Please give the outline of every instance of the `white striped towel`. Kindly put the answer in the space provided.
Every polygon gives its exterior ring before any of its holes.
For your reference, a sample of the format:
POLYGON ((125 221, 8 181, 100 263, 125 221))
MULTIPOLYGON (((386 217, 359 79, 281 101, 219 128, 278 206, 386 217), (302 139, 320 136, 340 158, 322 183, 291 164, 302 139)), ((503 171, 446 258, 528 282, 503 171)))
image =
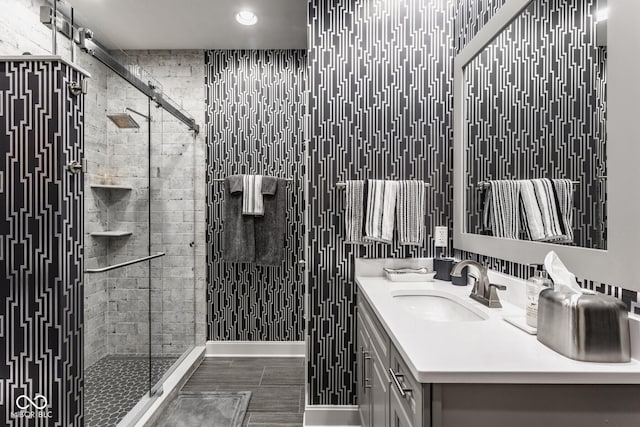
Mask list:
POLYGON ((488 187, 485 191, 483 207, 483 220, 485 228, 491 231, 493 236, 502 238, 515 239, 519 239, 520 227, 520 182, 513 180, 490 180, 488 187))
POLYGON ((262 190, 262 175, 243 175, 243 195, 242 214, 249 216, 264 216, 264 208, 262 190))
POLYGON ((398 185, 397 181, 373 180, 367 180, 365 184, 366 203, 365 220, 365 233, 364 240, 386 243, 392 243, 395 223, 396 198, 398 185))
POLYGON ((423 243, 425 231, 426 192, 424 182, 418 181, 405 180, 398 182, 397 200, 397 219, 398 241, 400 245, 412 245, 421 246, 423 243))
POLYGON ((345 226, 346 234, 345 243, 352 244, 364 244, 363 235, 364 196, 364 180, 346 180, 345 197, 345 226))
POLYGON ((557 198, 553 184, 550 179, 531 179, 534 187, 536 196, 542 217, 545 236, 544 241, 555 241, 565 238, 564 233, 564 226, 558 204, 557 198))
POLYGON ((572 185, 570 180, 559 180, 561 197, 556 189, 556 184, 548 179, 521 180, 521 202, 523 230, 525 238, 535 241, 558 242, 572 241, 572 233, 570 225, 572 220, 572 185), (563 187, 570 185, 570 191, 563 187))
POLYGON ((544 225, 541 211, 539 207, 534 186, 532 180, 522 180, 520 182, 521 186, 520 193, 521 215, 524 232, 527 239, 535 241, 540 241, 545 240, 546 237, 544 225))

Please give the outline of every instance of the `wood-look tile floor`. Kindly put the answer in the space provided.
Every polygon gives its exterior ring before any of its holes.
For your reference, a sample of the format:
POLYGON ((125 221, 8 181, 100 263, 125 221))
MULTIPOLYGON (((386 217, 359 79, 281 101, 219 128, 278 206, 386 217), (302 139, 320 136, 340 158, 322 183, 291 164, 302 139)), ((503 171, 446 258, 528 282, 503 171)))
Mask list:
POLYGON ((252 395, 243 425, 251 427, 297 427, 302 426, 305 400, 304 358, 205 358, 201 364, 182 389, 182 393, 212 391, 251 391, 252 395))

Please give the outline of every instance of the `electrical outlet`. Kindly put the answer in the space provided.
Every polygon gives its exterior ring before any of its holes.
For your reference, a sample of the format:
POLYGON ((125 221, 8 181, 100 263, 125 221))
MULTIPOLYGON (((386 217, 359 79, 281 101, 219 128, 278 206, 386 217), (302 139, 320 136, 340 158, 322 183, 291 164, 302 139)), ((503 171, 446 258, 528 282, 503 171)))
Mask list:
POLYGON ((434 237, 435 243, 435 247, 447 247, 448 245, 448 230, 446 226, 436 226, 435 228, 434 237))

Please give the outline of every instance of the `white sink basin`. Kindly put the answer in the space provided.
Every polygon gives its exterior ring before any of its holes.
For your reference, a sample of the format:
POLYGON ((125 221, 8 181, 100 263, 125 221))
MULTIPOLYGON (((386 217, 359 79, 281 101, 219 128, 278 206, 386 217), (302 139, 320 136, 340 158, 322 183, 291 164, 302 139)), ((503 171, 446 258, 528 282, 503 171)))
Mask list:
POLYGON ((467 322, 487 320, 488 316, 484 313, 453 295, 438 291, 397 291, 392 293, 393 301, 401 306, 404 311, 422 320, 437 322, 467 322))

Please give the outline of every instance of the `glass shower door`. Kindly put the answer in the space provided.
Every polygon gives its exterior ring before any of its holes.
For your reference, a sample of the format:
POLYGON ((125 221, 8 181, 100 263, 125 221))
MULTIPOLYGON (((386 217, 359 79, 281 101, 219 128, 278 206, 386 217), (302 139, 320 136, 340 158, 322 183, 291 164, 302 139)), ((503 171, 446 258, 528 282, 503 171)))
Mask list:
POLYGON ((151 267, 150 302, 151 363, 150 378, 152 394, 159 391, 164 377, 169 373, 180 357, 193 347, 195 339, 195 250, 194 246, 195 230, 195 192, 194 139, 187 127, 162 108, 153 106, 151 110, 151 169, 150 186, 151 190, 150 243, 151 253, 164 252, 165 256, 154 261, 151 267))
POLYGON ((125 416, 149 390, 150 351, 149 320, 149 304, 150 262, 141 260, 149 256, 149 147, 150 127, 148 114, 149 106, 148 98, 116 74, 95 63, 90 63, 94 68, 94 92, 90 92, 85 99, 86 119, 85 134, 88 169, 85 175, 85 259, 86 263, 84 312, 85 316, 85 426, 113 426, 122 420, 125 416))

